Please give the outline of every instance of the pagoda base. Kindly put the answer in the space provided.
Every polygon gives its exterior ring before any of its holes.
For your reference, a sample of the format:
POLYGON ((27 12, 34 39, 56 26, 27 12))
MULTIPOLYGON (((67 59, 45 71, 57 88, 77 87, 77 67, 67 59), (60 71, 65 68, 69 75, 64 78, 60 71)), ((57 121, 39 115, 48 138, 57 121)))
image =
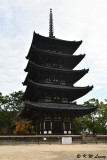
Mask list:
POLYGON ((20 114, 21 117, 26 118, 32 120, 35 127, 35 131, 37 135, 72 135, 73 133, 73 120, 75 117, 79 117, 90 113, 94 111, 97 107, 98 106, 86 106, 78 105, 74 103, 68 104, 47 103, 32 102, 28 101, 27 101, 23 110, 20 114))

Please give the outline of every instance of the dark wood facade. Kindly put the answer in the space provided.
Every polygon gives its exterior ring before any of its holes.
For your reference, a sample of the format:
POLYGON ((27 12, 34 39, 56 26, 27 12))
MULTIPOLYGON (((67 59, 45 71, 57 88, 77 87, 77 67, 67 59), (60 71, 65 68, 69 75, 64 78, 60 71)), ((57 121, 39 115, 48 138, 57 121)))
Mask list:
POLYGON ((79 98, 83 96, 92 90, 93 86, 79 87, 75 87, 74 84, 79 80, 87 73, 88 73, 89 69, 76 70, 74 69, 81 61, 86 55, 73 55, 80 45, 81 45, 82 41, 67 41, 55 38, 52 33, 50 37, 45 37, 38 34, 37 35, 34 31, 32 43, 30 49, 26 58, 29 60, 24 72, 28 72, 23 85, 27 86, 26 90, 24 94, 23 99, 25 102, 25 106, 23 110, 20 114, 22 117, 30 119, 34 121, 35 125, 36 134, 47 134, 51 135, 68 134, 73 134, 73 118, 81 116, 88 114, 92 112, 96 109, 96 106, 90 107, 83 106, 81 105, 77 105, 74 101, 79 98))

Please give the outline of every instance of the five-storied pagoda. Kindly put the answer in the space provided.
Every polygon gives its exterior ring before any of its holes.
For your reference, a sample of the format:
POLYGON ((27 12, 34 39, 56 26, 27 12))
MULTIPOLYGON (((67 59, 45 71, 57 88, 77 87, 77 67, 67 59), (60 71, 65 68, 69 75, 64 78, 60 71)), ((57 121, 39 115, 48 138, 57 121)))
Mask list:
POLYGON ((26 57, 29 61, 25 70, 25 72, 28 72, 25 80, 22 84, 27 86, 26 90, 23 97, 23 101, 25 101, 25 106, 23 110, 20 115, 24 118, 30 119, 35 122, 35 130, 37 135, 41 134, 41 135, 45 134, 56 135, 69 135, 73 134, 73 119, 76 117, 83 116, 92 112, 96 109, 96 106, 89 106, 77 105, 74 101, 79 98, 83 96, 92 90, 93 86, 79 87, 74 87, 74 84, 84 76, 90 70, 86 69, 78 70, 73 70, 85 56, 81 54, 79 55, 73 55, 74 53, 82 43, 82 41, 68 41, 55 38, 53 34, 53 20, 52 9, 50 9, 49 32, 49 37, 45 37, 38 34, 34 32, 33 37, 32 43, 29 51, 27 57, 26 57))

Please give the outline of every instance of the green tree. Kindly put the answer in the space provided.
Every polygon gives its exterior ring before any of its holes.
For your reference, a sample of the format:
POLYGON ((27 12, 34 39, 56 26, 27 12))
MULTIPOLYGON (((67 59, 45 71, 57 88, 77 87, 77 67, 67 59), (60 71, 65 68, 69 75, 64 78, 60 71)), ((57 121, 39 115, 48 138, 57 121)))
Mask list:
POLYGON ((87 129, 88 129, 89 133, 93 132, 91 133, 96 134, 94 133, 100 134, 107 134, 107 126, 106 128, 107 120, 107 104, 106 104, 103 102, 99 102, 99 100, 94 98, 92 99, 88 100, 90 101, 84 102, 85 107, 86 106, 90 106, 97 105, 98 107, 95 111, 90 114, 83 117, 82 120, 82 125, 83 123, 85 127, 84 130, 87 129))
POLYGON ((9 95, 4 96, 3 97, 1 93, 0 96, 0 100, 1 110, 8 111, 14 111, 18 112, 23 108, 23 104, 21 100, 22 96, 23 96, 23 92, 21 91, 17 91, 19 92, 14 92, 9 95))
POLYGON ((73 122, 73 133, 74 135, 78 135, 82 132, 85 127, 86 129, 86 125, 84 124, 82 124, 82 119, 79 117, 80 118, 76 117, 73 122))
POLYGON ((11 134, 13 129, 14 129, 13 120, 17 115, 18 112, 22 109, 24 105, 21 101, 22 95, 23 97, 23 92, 21 91, 17 91, 19 92, 14 92, 9 95, 3 96, 1 92, 0 95, 0 134, 11 134))

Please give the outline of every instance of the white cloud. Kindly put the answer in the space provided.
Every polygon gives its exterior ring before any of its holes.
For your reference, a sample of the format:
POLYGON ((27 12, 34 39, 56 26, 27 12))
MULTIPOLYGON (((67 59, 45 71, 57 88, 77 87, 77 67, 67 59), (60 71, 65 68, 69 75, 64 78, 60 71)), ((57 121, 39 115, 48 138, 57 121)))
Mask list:
POLYGON ((48 36, 48 29, 49 9, 53 7, 54 20, 55 36, 59 38, 70 40, 84 40, 82 45, 75 54, 86 53, 86 57, 84 59, 76 68, 79 69, 86 68, 90 68, 90 72, 77 83, 75 84, 81 86, 94 85, 95 89, 87 95, 81 99, 93 98, 93 96, 98 98, 102 97, 107 98, 106 94, 107 88, 107 53, 107 44, 106 46, 107 38, 107 4, 106 0, 90 0, 61 0, 57 1, 57 0, 52 1, 48 0, 35 0, 37 1, 29 0, 22 0, 24 1, 18 0, 0 0, 0 76, 1 74, 0 82, 1 86, 0 91, 7 94, 20 89, 25 89, 21 84, 24 80, 26 75, 23 70, 26 66, 27 62, 25 58, 28 52, 32 39, 34 29, 36 32, 46 36, 48 36))

